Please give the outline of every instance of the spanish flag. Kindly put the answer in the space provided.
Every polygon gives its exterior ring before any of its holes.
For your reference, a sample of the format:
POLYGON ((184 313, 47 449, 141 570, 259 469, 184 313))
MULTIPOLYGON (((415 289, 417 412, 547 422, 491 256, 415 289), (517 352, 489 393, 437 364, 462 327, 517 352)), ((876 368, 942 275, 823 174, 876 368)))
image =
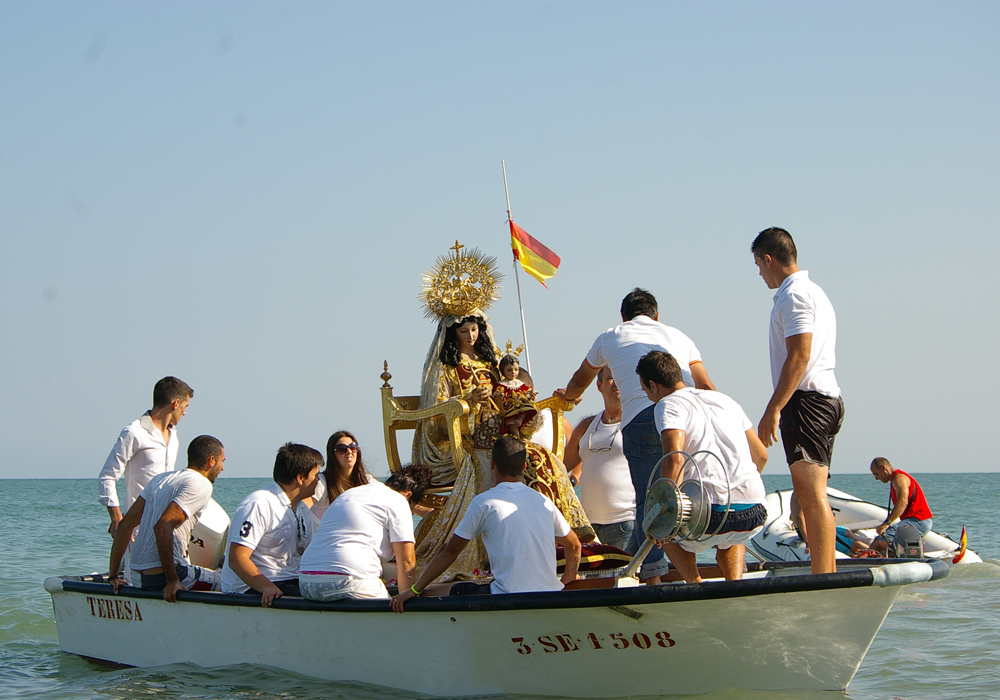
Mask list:
POLYGON ((509 220, 511 235, 511 243, 515 259, 519 261, 523 269, 545 286, 545 280, 555 275, 561 261, 559 256, 542 244, 511 220, 509 220))

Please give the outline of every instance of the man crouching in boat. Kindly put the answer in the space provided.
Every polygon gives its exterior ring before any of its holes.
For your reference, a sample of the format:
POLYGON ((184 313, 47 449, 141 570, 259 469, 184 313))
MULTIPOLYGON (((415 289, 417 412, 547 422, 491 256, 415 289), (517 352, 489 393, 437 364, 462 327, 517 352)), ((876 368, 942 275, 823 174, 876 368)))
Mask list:
POLYGON ((261 593, 261 607, 269 607, 275 599, 284 595, 300 597, 298 577, 301 556, 310 543, 315 529, 314 519, 304 499, 311 498, 317 488, 319 470, 325 463, 321 453, 306 445, 287 443, 279 449, 274 463, 272 484, 247 496, 237 508, 230 527, 227 563, 222 572, 221 585, 224 593, 251 594, 261 593))
POLYGON ((716 560, 726 580, 741 580, 744 567, 745 542, 758 532, 766 520, 765 491, 760 475, 767 461, 767 452, 745 413, 733 399, 719 392, 688 387, 684 384, 679 364, 670 354, 660 351, 651 351, 640 359, 636 369, 647 397, 655 403, 654 424, 660 433, 663 455, 670 455, 661 465, 661 476, 680 484, 684 478, 698 478, 694 468, 683 471, 686 459, 678 451, 692 455, 706 450, 719 458, 726 473, 721 473, 719 462, 711 458, 700 460, 702 482, 712 504, 710 518, 706 534, 717 533, 703 540, 659 543, 685 581, 691 583, 701 582, 695 554, 714 546, 717 550, 716 560))
POLYGON ((495 486, 474 498, 445 548, 433 558, 417 582, 408 588, 402 587, 391 603, 396 612, 403 613, 405 602, 426 592, 433 596, 498 594, 561 590, 570 582, 576 580, 581 554, 581 543, 561 513, 549 499, 525 485, 522 480, 526 457, 525 445, 510 435, 498 437, 493 447, 490 466, 495 486), (435 585, 430 584, 449 568, 469 542, 481 534, 495 580, 487 585, 468 581, 435 585), (556 542, 564 547, 566 562, 561 580, 556 574, 556 542))
POLYGON ((894 468, 886 458, 876 457, 870 466, 870 471, 877 480, 883 483, 891 483, 890 499, 891 511, 883 522, 875 530, 879 536, 872 542, 872 548, 882 553, 887 553, 888 542, 895 541, 896 528, 905 524, 916 528, 923 537, 930 533, 932 526, 932 514, 921 487, 913 477, 900 469, 894 468))
POLYGON ((131 569, 139 581, 133 581, 142 590, 162 590, 165 601, 175 602, 178 591, 187 589, 204 590, 218 590, 219 571, 192 565, 187 557, 191 531, 212 496, 214 482, 224 468, 225 452, 222 443, 214 437, 204 435, 193 439, 188 448, 188 469, 162 473, 151 480, 127 512, 116 531, 109 564, 110 582, 117 594, 120 586, 129 584, 119 576, 121 559, 137 526, 136 538, 131 547, 131 569))

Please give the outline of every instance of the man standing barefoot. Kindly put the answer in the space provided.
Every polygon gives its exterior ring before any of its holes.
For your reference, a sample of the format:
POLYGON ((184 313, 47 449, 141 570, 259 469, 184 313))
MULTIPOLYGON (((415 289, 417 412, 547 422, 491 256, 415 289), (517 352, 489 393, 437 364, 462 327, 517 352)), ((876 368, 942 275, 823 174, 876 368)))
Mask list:
POLYGON ((826 493, 834 440, 842 424, 844 410, 840 389, 835 377, 836 316, 832 305, 822 289, 808 278, 808 271, 798 269, 796 246, 787 230, 772 227, 760 232, 751 246, 755 264, 769 289, 776 289, 770 323, 769 343, 773 393, 758 426, 758 434, 765 447, 775 443, 779 428, 794 487, 792 510, 800 510, 802 535, 811 549, 812 573, 835 572, 835 523, 826 493))

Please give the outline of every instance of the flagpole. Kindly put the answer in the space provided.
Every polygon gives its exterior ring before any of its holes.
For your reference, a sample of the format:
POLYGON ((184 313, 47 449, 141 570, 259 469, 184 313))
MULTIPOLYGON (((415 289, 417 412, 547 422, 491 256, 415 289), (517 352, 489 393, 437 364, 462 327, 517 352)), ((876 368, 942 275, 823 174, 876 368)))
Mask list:
MULTIPOLYGON (((513 263, 515 272, 515 277, 518 295, 518 299, 524 344, 525 362, 525 367, 528 373, 531 374, 530 361, 530 354, 528 348, 528 342, 526 332, 526 327, 521 292, 519 276, 519 261, 515 255, 513 263)), ((512 222, 509 194, 505 169, 505 163, 502 158, 502 167, 507 207, 508 220, 509 226, 512 222)))

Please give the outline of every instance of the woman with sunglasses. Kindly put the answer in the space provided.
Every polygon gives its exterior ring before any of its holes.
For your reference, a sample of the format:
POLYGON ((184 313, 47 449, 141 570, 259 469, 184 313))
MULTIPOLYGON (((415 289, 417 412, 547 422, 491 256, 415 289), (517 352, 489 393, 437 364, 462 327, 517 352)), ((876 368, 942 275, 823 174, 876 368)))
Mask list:
POLYGON ((366 471, 360 449, 355 436, 347 430, 340 430, 331 435, 327 443, 327 467, 318 480, 311 511, 318 525, 328 507, 341 494, 348 489, 370 483, 373 479, 366 471))

